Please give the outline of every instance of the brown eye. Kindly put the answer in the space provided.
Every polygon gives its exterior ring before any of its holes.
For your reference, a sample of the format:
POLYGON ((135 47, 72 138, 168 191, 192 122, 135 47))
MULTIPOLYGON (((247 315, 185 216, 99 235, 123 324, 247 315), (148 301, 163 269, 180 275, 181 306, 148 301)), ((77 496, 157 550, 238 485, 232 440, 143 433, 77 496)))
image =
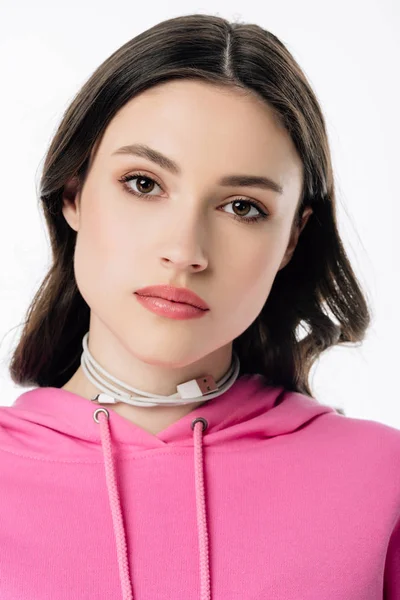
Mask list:
MULTIPOLYGON (((237 199, 230 202, 223 207, 232 205, 233 209, 237 210, 237 205, 241 206, 241 207, 245 206, 244 211, 245 209, 246 215, 233 213, 234 219, 244 222, 256 222, 267 219, 269 218, 269 214, 264 211, 255 201, 251 201, 246 199, 237 199), (254 209, 257 211, 255 215, 248 217, 248 207, 246 210, 246 206, 254 209)), ((239 208, 239 212, 242 212, 242 208, 239 208)))
POLYGON ((120 180, 124 185, 128 192, 140 197, 142 197, 150 195, 149 192, 153 191, 154 184, 159 186, 161 189, 161 186, 153 179, 143 174, 139 173, 123 176, 120 180), (134 190, 131 185, 128 185, 132 180, 139 190, 137 191, 134 190))
POLYGON ((139 176, 134 178, 135 180, 136 178, 136 184, 140 193, 145 193, 151 191, 152 191, 155 182, 149 178, 147 177, 139 176))
POLYGON ((236 200, 232 202, 232 204, 235 209, 237 209, 239 204, 239 212, 241 212, 244 205, 244 208, 245 214, 239 214, 238 216, 246 217, 248 213, 249 208, 251 208, 249 202, 244 200, 236 200))

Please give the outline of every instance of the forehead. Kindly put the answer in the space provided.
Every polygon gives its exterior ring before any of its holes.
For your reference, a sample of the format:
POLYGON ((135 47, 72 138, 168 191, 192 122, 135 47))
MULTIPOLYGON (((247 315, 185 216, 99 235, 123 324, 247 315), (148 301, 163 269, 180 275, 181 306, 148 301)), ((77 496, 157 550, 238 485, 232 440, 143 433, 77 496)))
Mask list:
POLYGON ((100 158, 108 158, 119 147, 137 142, 157 148, 182 164, 199 156, 206 157, 209 163, 217 164, 222 168, 228 168, 227 161, 233 167, 237 164, 257 167, 284 168, 301 175, 302 164, 289 134, 281 123, 274 109, 261 98, 250 92, 218 86, 194 80, 179 80, 159 84, 140 93, 127 102, 111 120, 102 137, 99 149, 100 158))

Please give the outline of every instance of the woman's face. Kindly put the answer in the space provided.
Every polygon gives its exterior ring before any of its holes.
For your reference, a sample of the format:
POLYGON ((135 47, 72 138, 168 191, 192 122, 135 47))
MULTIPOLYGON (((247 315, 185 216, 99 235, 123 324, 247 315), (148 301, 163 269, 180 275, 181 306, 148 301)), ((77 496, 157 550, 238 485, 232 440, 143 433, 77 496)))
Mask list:
MULTIPOLYGON (((64 199, 63 214, 77 234, 74 265, 78 288, 91 310, 91 330, 95 328, 97 339, 116 349, 115 338, 127 352, 113 371, 124 376, 124 367, 132 369, 128 355, 143 363, 170 368, 181 368, 208 356, 226 367, 230 364, 232 341, 246 330, 257 317, 266 301, 278 270, 287 264, 294 250, 301 228, 291 237, 291 228, 302 185, 302 165, 288 133, 275 120, 271 109, 255 97, 196 81, 172 81, 145 91, 128 102, 110 122, 99 145, 81 193, 64 199), (134 294, 138 288, 157 284, 170 284, 191 289, 207 302, 210 309, 200 319, 176 320, 154 314, 141 305, 134 294), (220 180, 229 175, 247 175, 269 178, 281 188, 281 192, 256 185, 221 185, 220 180), (118 151, 122 147, 141 144, 161 153, 177 166, 173 169, 133 153, 118 151), (252 222, 245 219, 263 214, 269 216, 252 222), (140 172, 140 176, 130 181, 120 179, 140 172), (146 197, 137 197, 132 192, 142 192, 146 197)), ((114 360, 111 351, 101 357, 110 370, 114 360)), ((310 215, 308 210, 302 228, 310 215)))

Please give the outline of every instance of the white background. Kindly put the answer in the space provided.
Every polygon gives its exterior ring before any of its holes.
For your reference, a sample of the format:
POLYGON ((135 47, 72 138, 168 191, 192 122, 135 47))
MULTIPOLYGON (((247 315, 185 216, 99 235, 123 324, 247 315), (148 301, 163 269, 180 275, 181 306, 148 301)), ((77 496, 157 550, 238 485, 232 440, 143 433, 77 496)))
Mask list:
POLYGON ((12 383, 7 370, 12 348, 16 345, 26 310, 49 266, 50 249, 43 217, 39 211, 37 193, 40 174, 45 153, 63 113, 78 90, 94 70, 113 52, 128 40, 164 19, 191 13, 204 13, 257 24, 277 35, 286 45, 306 74, 321 104, 327 123, 337 187, 339 229, 356 273, 372 303, 374 321, 361 348, 336 347, 330 350, 314 365, 311 380, 315 397, 322 403, 343 408, 347 416, 379 421, 400 429, 399 343, 400 331, 397 293, 400 289, 399 246, 400 97, 399 92, 400 25, 399 4, 394 0, 335 1, 289 0, 254 2, 219 1, 196 3, 188 1, 150 2, 98 1, 38 2, 2 0, 0 7, 0 58, 1 80, 0 108, 1 206, 0 233, 0 405, 10 405, 23 390, 12 383))

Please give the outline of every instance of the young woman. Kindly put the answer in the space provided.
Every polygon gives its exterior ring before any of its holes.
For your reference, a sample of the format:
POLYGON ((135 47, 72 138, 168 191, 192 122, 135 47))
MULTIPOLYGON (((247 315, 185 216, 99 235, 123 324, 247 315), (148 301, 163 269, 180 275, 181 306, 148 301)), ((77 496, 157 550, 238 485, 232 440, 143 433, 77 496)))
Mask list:
POLYGON ((254 24, 230 23, 221 17, 195 14, 167 20, 138 35, 110 56, 91 76, 69 106, 47 152, 41 182, 41 202, 49 231, 53 260, 49 271, 33 300, 9 368, 14 383, 30 389, 0 411, 0 596, 2 600, 30 599, 241 600, 371 600, 400 598, 400 431, 377 422, 348 417, 314 398, 309 382, 310 369, 323 351, 338 344, 362 342, 370 322, 370 310, 348 259, 337 228, 334 179, 324 116, 306 77, 286 47, 273 34, 254 24))

